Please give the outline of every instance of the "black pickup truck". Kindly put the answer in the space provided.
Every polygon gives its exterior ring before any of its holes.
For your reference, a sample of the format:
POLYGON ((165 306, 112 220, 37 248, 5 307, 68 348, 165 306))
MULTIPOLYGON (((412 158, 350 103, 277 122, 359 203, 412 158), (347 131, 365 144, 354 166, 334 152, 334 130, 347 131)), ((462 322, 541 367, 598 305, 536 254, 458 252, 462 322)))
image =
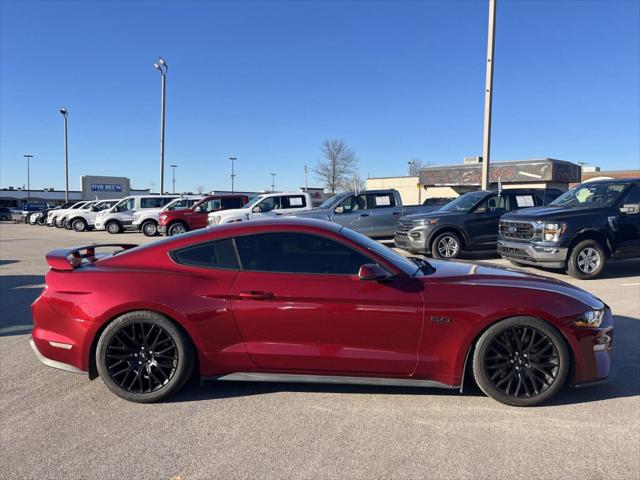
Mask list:
POLYGON ((504 189, 500 191, 479 191, 467 193, 450 202, 436 211, 430 213, 409 215, 401 217, 396 228, 395 241, 396 247, 418 254, 430 254, 434 257, 452 259, 458 257, 462 251, 495 249, 498 233, 499 218, 508 211, 544 205, 561 195, 562 191, 555 189, 504 189))
POLYGON ((536 265, 542 267, 566 269, 570 276, 580 279, 593 279, 601 273, 608 259, 640 257, 640 179, 587 181, 569 190, 545 207, 509 213, 501 218, 499 227, 498 254, 515 264, 536 265))

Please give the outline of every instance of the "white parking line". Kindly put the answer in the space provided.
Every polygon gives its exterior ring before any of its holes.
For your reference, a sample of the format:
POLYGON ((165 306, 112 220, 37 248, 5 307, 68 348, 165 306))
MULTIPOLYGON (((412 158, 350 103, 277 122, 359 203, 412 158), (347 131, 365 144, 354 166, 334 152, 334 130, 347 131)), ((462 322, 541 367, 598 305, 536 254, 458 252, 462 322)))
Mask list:
POLYGON ((623 286, 640 286, 640 282, 635 282, 637 283, 625 283, 619 285, 623 286))

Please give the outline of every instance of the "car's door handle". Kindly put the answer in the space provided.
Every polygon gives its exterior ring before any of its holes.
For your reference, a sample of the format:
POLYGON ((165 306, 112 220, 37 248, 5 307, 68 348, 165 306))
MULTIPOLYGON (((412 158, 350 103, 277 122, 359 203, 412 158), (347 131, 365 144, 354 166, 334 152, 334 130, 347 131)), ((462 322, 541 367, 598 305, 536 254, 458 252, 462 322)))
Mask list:
POLYGON ((367 217, 370 215, 367 213, 363 213, 359 216, 363 217, 367 217))
POLYGON ((238 299, 264 300, 271 300, 276 297, 272 292, 262 291, 243 291, 238 294, 238 299))

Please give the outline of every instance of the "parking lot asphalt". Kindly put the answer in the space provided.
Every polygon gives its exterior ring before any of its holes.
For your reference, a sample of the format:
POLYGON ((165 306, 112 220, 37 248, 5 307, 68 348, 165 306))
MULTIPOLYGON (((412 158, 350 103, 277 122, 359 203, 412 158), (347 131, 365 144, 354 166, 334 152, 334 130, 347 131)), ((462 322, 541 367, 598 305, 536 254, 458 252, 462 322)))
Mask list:
MULTIPOLYGON (((191 385, 165 403, 151 405, 131 404, 111 394, 100 380, 90 382, 86 377, 45 367, 36 359, 28 344, 31 321, 29 305, 40 293, 47 268, 44 255, 53 248, 108 241, 145 242, 150 240, 139 234, 113 236, 103 232, 78 233, 40 226, 1 224, 0 233, 0 478, 165 479, 180 476, 185 480, 205 478, 415 478, 486 479, 491 478, 640 479, 640 261, 611 262, 602 278, 583 282, 555 272, 527 269, 573 283, 596 294, 612 307, 615 316, 614 371, 609 383, 595 387, 565 391, 550 403, 534 408, 518 408, 501 405, 473 389, 463 395, 432 389, 390 388, 356 386, 213 382, 191 385)), ((505 266, 510 264, 490 254, 476 254, 466 259, 505 266)))

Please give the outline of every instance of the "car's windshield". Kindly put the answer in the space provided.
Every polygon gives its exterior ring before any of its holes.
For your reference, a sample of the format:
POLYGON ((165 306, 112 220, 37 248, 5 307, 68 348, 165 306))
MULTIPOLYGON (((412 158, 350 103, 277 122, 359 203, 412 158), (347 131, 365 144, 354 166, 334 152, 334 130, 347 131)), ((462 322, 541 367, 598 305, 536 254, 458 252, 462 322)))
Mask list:
POLYGON ((549 206, 576 207, 609 207, 619 198, 621 193, 628 185, 628 183, 591 183, 593 184, 585 183, 577 186, 567 191, 550 203, 549 206))
POLYGON ((368 237, 345 227, 342 227, 340 231, 344 236, 378 255, 391 263, 408 275, 413 276, 423 276, 423 271, 421 267, 408 259, 404 257, 395 251, 368 237))
POLYGON ((242 207, 245 208, 251 208, 257 204, 264 198, 265 198, 265 195, 260 195, 256 197, 251 201, 242 207))
POLYGON ((440 211, 455 212, 468 212, 489 194, 486 192, 471 192, 464 194, 448 203, 440 209, 440 211))
POLYGON ((343 194, 337 194, 329 198, 319 205, 317 208, 322 209, 328 209, 339 202, 346 194, 342 193, 343 194))

